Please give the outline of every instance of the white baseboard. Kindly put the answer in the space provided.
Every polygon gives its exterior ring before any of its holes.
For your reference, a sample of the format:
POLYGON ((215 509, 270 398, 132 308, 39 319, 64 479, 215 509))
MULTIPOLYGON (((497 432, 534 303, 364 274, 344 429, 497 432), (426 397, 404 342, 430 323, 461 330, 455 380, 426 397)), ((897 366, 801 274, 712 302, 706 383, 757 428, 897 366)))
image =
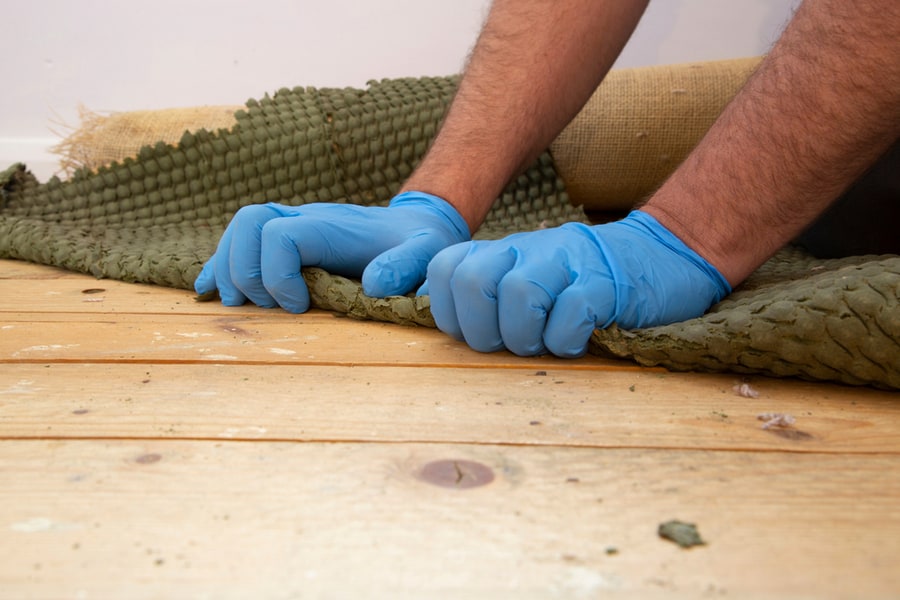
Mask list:
POLYGON ((31 172, 37 177, 39 181, 43 182, 59 172, 60 168, 58 156, 50 152, 50 149, 58 143, 59 139, 51 137, 0 137, 0 171, 15 163, 24 163, 31 172))

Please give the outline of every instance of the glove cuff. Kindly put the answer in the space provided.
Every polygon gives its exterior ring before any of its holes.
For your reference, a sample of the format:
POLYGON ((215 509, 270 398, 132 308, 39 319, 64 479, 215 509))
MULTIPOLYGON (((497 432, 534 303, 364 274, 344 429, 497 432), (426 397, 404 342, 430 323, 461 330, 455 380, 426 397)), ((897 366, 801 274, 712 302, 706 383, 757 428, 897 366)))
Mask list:
POLYGON ((717 292, 712 304, 717 303, 732 292, 732 287, 724 276, 710 263, 687 245, 650 214, 640 210, 632 210, 623 222, 630 226, 642 230, 651 235, 681 257, 690 262, 709 277, 710 281, 714 283, 717 292))
POLYGON ((418 191, 406 191, 395 196, 389 203, 389 207, 408 206, 426 207, 438 213, 458 232, 461 241, 471 241, 471 233, 466 222, 457 210, 450 203, 436 195, 418 191))

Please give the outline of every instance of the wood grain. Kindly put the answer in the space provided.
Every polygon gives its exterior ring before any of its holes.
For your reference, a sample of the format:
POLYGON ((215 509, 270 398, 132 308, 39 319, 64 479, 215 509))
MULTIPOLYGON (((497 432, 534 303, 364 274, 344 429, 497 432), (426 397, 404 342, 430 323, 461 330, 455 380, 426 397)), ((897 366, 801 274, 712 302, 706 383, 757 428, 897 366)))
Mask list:
POLYGON ((477 353, 435 329, 403 326, 369 321, 356 321, 319 311, 296 315, 273 311, 265 315, 244 316, 219 313, 215 315, 151 314, 6 313, 0 316, 0 362, 16 363, 71 362, 169 362, 194 363, 392 365, 502 367, 520 369, 553 368, 564 369, 641 369, 632 363, 588 356, 580 359, 568 360, 551 357, 518 357, 508 352, 477 353))
POLYGON ((900 402, 889 392, 834 386, 827 394, 816 384, 761 379, 753 382, 761 397, 751 400, 735 394, 733 376, 644 372, 380 367, 141 364, 22 364, 0 371, 0 438, 143 438, 332 441, 492 443, 599 447, 741 449, 853 453, 900 453, 900 402), (757 414, 773 411, 786 412, 798 419, 794 427, 763 430, 757 414))
POLYGON ((0 260, 0 312, 20 312, 27 307, 29 313, 70 313, 93 314, 119 313, 202 314, 261 315, 277 311, 259 308, 251 304, 223 310, 219 302, 197 302, 195 293, 185 290, 108 280, 99 280, 56 269, 42 277, 40 272, 29 268, 8 269, 0 260))
POLYGON ((614 591, 632 597, 744 597, 888 598, 900 587, 900 515, 898 511, 900 456, 847 457, 764 453, 586 449, 426 444, 323 444, 156 441, 19 441, 0 443, 0 553, 0 589, 6 597, 165 597, 180 596, 227 598, 352 597, 499 597, 504 598, 597 597, 614 591), (491 469, 495 479, 486 486, 463 489, 434 485, 420 477, 425 464, 438 460, 472 461, 491 469), (657 524, 675 518, 695 523, 707 545, 685 550, 656 536, 657 524))
POLYGON ((895 392, 756 377, 748 381, 759 397, 738 396, 739 376, 675 373, 590 357, 573 361, 477 353, 434 330, 351 320, 320 311, 295 316, 276 310, 195 303, 190 292, 95 279, 55 269, 0 259, 0 557, 0 598, 557 598, 900 598, 900 395, 895 392), (685 550, 657 536, 657 525, 672 518, 696 523, 707 545, 685 550), (763 431, 758 413, 792 413, 795 426, 763 431))

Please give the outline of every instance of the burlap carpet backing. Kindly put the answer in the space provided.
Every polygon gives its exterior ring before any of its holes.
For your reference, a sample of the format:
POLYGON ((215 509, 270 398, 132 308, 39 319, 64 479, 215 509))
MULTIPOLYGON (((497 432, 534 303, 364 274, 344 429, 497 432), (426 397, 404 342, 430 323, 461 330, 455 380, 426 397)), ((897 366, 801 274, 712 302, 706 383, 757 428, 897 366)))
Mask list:
MULTIPOLYGON (((292 203, 327 201, 385 204, 425 152, 456 87, 454 78, 424 78, 373 82, 365 89, 288 88, 249 104, 222 124, 222 108, 195 109, 191 123, 178 122, 191 133, 165 133, 158 122, 174 120, 175 112, 118 115, 96 118, 60 146, 72 163, 84 165, 67 181, 38 182, 19 164, 0 174, 3 204, 0 213, 0 254, 114 278, 189 288, 231 216, 241 205, 269 201, 292 203), (117 137, 115 151, 132 157, 91 155, 104 136, 117 137), (156 126, 113 125, 113 121, 139 119, 156 126)), ((820 261, 786 249, 705 316, 679 324, 634 331, 607 330, 594 333, 590 351, 668 368, 759 373, 900 389, 900 257, 886 256, 820 261)), ((651 192, 693 147, 759 60, 745 60, 613 71, 581 113, 534 166, 512 182, 495 203, 479 236, 490 237, 587 218, 570 204, 567 189, 591 209, 626 209, 651 192)), ((371 299, 363 296, 358 283, 310 269, 305 274, 315 305, 357 317, 433 326, 426 298, 371 299)))
POLYGON ((185 131, 231 129, 236 123, 235 113, 243 109, 243 105, 224 105, 115 112, 104 114, 92 111, 83 106, 79 107, 79 124, 75 129, 63 124, 63 126, 74 130, 50 150, 58 155, 61 171, 69 177, 80 169, 95 170, 137 155, 143 146, 161 141, 170 144, 175 144, 180 141, 185 131))
POLYGON ((681 162, 697 144, 724 108, 760 62, 760 57, 731 60, 626 69, 612 71, 592 96, 584 108, 551 145, 551 152, 573 202, 594 210, 627 210, 650 195, 681 162))

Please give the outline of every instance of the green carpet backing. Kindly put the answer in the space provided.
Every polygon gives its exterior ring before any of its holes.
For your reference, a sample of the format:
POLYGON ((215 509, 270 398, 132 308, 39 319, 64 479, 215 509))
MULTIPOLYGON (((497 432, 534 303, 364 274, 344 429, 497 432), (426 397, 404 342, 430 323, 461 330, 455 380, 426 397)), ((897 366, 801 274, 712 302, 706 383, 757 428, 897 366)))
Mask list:
MULTIPOLYGON (((286 89, 247 104, 230 130, 188 132, 177 145, 144 146, 139 155, 93 172, 82 169, 66 181, 37 182, 21 164, 0 173, 0 257, 21 259, 115 279, 189 289, 230 219, 241 206, 271 201, 292 204, 330 201, 382 206, 391 199, 425 152, 456 89, 454 77, 374 81, 365 89, 286 89)), ((635 331, 607 330, 594 333, 591 352, 679 370, 702 370, 787 376, 900 389, 900 258, 888 256, 821 261, 787 249, 760 269, 746 283, 702 317, 678 324, 635 331)), ((549 153, 544 153, 533 166, 514 180, 498 198, 477 237, 490 238, 586 218, 583 210, 572 206, 549 153)), ((362 295, 358 284, 311 268, 305 274, 315 306, 363 318, 432 326, 427 298, 371 299, 362 295)))

